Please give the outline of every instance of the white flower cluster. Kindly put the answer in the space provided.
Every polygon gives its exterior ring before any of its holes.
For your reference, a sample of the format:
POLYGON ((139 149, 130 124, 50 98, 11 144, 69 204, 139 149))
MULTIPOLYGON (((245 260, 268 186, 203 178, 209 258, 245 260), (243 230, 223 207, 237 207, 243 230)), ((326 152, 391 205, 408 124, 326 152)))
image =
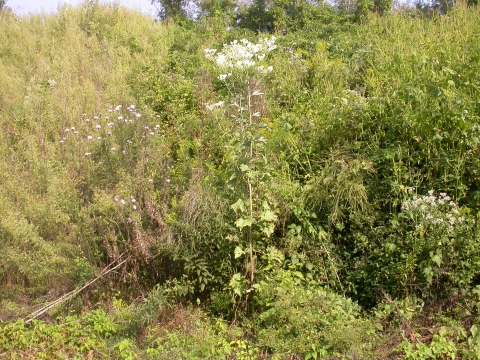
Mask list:
MULTIPOLYGON (((434 190, 430 190, 427 195, 421 196, 413 195, 411 199, 407 200, 402 203, 402 212, 411 212, 419 215, 420 224, 417 226, 417 230, 423 228, 427 225, 433 225, 442 228, 446 227, 446 230, 450 233, 454 232, 454 227, 459 224, 461 224, 466 220, 460 215, 459 206, 445 193, 441 193, 437 197, 434 190)), ((413 192, 411 188, 409 188, 409 193, 413 192)))
POLYGON ((216 108, 220 108, 224 106, 224 102, 222 101, 212 104, 206 104, 206 106, 207 110, 211 111, 215 109, 216 108))
MULTIPOLYGON (((275 41, 276 39, 273 35, 270 39, 266 38, 262 39, 258 44, 254 44, 245 39, 239 41, 235 40, 229 44, 224 44, 222 51, 218 53, 216 49, 205 49, 205 55, 207 59, 214 60, 219 68, 229 71, 229 72, 220 75, 219 80, 224 81, 233 74, 230 72, 236 69, 246 69, 254 67, 257 63, 262 61, 268 53, 276 48, 275 41)), ((263 73, 267 73, 273 70, 272 65, 266 68, 263 66, 257 66, 256 71, 263 73)))

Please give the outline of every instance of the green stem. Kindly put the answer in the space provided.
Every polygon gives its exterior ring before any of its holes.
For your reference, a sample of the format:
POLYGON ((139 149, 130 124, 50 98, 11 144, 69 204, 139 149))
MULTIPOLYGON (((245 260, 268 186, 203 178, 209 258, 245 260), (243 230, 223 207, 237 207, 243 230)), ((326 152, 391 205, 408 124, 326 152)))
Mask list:
MULTIPOLYGON (((250 251, 250 270, 251 274, 250 279, 251 283, 250 286, 252 286, 254 282, 255 264, 253 253, 252 225, 249 225, 248 236, 250 251)), ((249 196, 250 218, 253 218, 253 191, 250 177, 249 179, 248 177, 249 196)), ((248 86, 248 99, 249 121, 250 128, 251 128, 253 120, 251 104, 251 95, 250 86, 248 86)), ((250 141, 250 161, 253 157, 253 141, 250 141)))

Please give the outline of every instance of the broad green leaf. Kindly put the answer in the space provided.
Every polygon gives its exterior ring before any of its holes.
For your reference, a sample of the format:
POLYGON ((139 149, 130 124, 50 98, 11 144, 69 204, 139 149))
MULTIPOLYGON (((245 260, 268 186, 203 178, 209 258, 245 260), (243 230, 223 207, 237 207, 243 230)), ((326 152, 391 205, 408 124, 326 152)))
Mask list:
POLYGON ((431 283, 433 279, 433 272, 431 267, 430 266, 423 269, 423 272, 428 283, 431 284, 431 283))
POLYGON ((438 267, 439 266, 440 266, 442 262, 442 255, 440 254, 436 254, 436 255, 432 257, 432 261, 436 263, 438 267))
POLYGON ((477 326, 476 325, 472 325, 472 328, 471 326, 470 331, 472 335, 472 337, 476 337, 479 331, 477 326))
POLYGON ((239 209, 241 213, 242 212, 245 210, 245 205, 242 199, 238 199, 235 203, 231 205, 231 207, 236 213, 239 209))
POLYGON ((277 220, 277 215, 271 210, 265 210, 265 211, 261 213, 261 219, 265 221, 272 222, 277 220))
POLYGON ((273 234, 274 230, 275 227, 273 223, 270 223, 268 224, 262 228, 262 232, 268 237, 269 237, 273 234))
POLYGON ((245 254, 245 250, 240 246, 238 246, 235 248, 234 255, 235 259, 239 258, 245 254))
POLYGON ((236 226, 241 229, 245 227, 250 226, 253 224, 253 220, 251 217, 248 217, 244 218, 239 218, 235 223, 236 226))
POLYGON ((246 172, 250 170, 250 167, 248 165, 244 164, 243 164, 239 166, 241 167, 240 168, 242 172, 246 172))

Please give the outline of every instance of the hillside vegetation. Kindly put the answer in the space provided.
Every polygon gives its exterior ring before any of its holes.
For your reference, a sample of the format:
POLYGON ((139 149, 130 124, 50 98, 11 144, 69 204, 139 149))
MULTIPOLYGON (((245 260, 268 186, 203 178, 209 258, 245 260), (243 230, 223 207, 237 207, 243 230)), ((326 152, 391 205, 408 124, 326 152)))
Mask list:
POLYGON ((479 6, 456 5, 443 16, 402 7, 385 14, 349 13, 328 4, 299 3, 295 19, 275 15, 270 32, 252 30, 255 12, 249 9, 235 21, 223 3, 213 3, 194 20, 181 17, 160 21, 119 6, 89 1, 76 7, 61 6, 56 13, 18 17, 6 9, 0 10, 0 196, 0 358, 91 359, 480 359, 480 230, 477 220, 480 209, 480 16, 479 6))

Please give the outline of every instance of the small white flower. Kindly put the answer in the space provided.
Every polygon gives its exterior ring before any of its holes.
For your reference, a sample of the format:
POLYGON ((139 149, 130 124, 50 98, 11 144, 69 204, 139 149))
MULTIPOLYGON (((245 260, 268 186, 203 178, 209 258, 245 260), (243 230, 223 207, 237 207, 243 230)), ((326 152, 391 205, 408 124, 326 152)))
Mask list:
POLYGON ((223 101, 219 101, 219 102, 209 105, 210 104, 206 104, 206 108, 211 111, 212 110, 218 107, 219 108, 224 106, 224 102, 223 101))
POLYGON ((93 136, 89 135, 87 136, 87 140, 92 140, 93 138, 93 136))
POLYGON ((229 74, 220 74, 218 77, 219 80, 221 81, 225 81, 229 76, 229 74))

